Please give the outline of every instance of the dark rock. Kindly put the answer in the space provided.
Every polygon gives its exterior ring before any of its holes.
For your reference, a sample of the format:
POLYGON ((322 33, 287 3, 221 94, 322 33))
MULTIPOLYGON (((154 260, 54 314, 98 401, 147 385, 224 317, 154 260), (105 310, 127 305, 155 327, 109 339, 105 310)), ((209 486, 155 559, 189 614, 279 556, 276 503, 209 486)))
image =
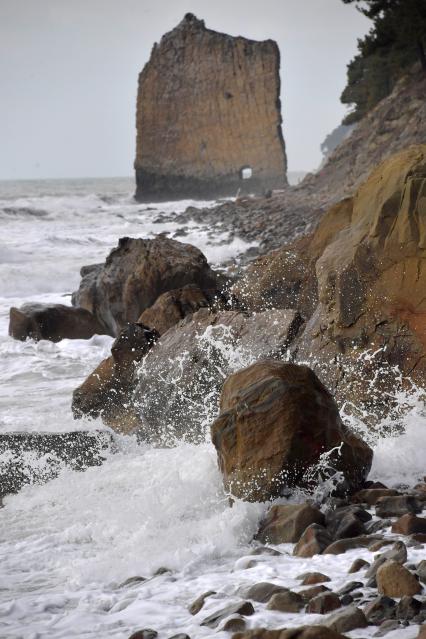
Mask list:
POLYGON ((377 597, 364 608, 364 614, 370 624, 380 625, 385 619, 390 619, 395 617, 396 603, 392 598, 383 595, 377 597))
POLYGON ((204 605, 206 599, 212 595, 216 594, 216 592, 214 591, 207 591, 201 595, 190 605, 188 609, 191 615, 195 615, 196 614, 201 610, 204 605))
POLYGON ((349 632, 354 629, 367 627, 368 623, 362 610, 351 605, 350 607, 346 608, 331 615, 325 620, 324 625, 338 632, 349 632))
POLYGON ((272 583, 264 582, 260 582, 248 588, 243 590, 245 598, 253 600, 257 602, 263 603, 267 603, 274 594, 288 592, 290 589, 272 583))
POLYGON ((325 614, 337 609, 341 607, 341 602, 339 597, 335 593, 331 592, 327 592, 318 595, 310 600, 307 606, 306 611, 307 613, 316 614, 325 614))
POLYGON ((421 513, 422 507, 414 497, 405 495, 398 495, 400 496, 383 497, 379 498, 376 503, 376 515, 381 518, 392 517, 399 517, 408 513, 421 513))
POLYGON ((361 502, 365 503, 371 506, 375 505, 381 497, 396 496, 400 495, 397 490, 384 488, 370 488, 359 491, 352 496, 352 501, 360 503, 361 502))
POLYGON ((118 586, 119 588, 123 588, 131 586, 137 585, 146 581, 146 578, 139 576, 135 576, 127 579, 118 586))
POLYGON ((397 619, 402 620, 413 620, 419 613, 422 608, 422 602, 419 600, 411 596, 403 596, 398 603, 396 609, 396 615, 397 619))
POLYGON ((356 489, 365 478, 371 465, 372 451, 369 446, 347 429, 340 419, 337 407, 332 396, 308 367, 264 359, 228 377, 223 386, 220 403, 220 414, 211 427, 212 439, 218 453, 218 462, 223 475, 225 488, 240 498, 256 501, 265 501, 282 494, 283 489, 294 486, 314 487, 318 480, 318 473, 324 478, 328 471, 324 468, 316 468, 322 453, 333 450, 332 459, 328 459, 330 477, 339 471, 343 474, 346 489, 356 489))
POLYGON ((355 559, 347 573, 350 574, 358 572, 364 568, 368 568, 371 564, 369 562, 361 558, 356 558, 358 559, 355 559))
POLYGON ((206 626, 212 628, 216 628, 222 620, 231 615, 237 614, 245 616, 249 616, 254 614, 255 610, 250 602, 241 601, 233 604, 230 604, 224 608, 222 608, 211 614, 202 621, 201 625, 206 626))
POLYGON ((300 504, 277 505, 270 508, 265 518, 261 523, 257 538, 261 541, 275 544, 286 543, 296 543, 300 538, 302 534, 310 524, 322 524, 324 521, 324 516, 319 509, 308 503, 300 504))
POLYGON ((354 603, 355 597, 349 594, 345 594, 347 595, 343 595, 340 599, 342 607, 343 606, 348 606, 354 603))
POLYGON ((366 533, 364 525, 361 519, 351 512, 347 512, 339 513, 340 510, 347 510, 345 509, 339 509, 333 513, 335 513, 333 519, 329 518, 329 522, 327 522, 327 530, 329 530, 333 538, 336 539, 352 538, 366 533))
POLYGON ((323 585, 318 585, 299 591, 300 596, 302 597, 305 603, 307 603, 313 598, 323 593, 330 592, 332 591, 329 588, 323 585))
POLYGON ((400 623, 396 620, 388 619, 381 623, 379 629, 373 636, 374 637, 382 637, 386 635, 388 633, 400 627, 400 623))
POLYGON ((395 522, 392 525, 392 532, 401 534, 406 535, 410 535, 414 533, 426 533, 426 518, 421 518, 412 513, 407 513, 401 517, 395 522))
POLYGON ((240 616, 233 616, 226 620, 223 625, 220 629, 227 632, 240 632, 246 629, 246 622, 244 618, 240 616))
POLYGON ((422 583, 426 584, 426 560, 421 560, 423 561, 420 561, 416 569, 416 572, 419 578, 422 583))
POLYGON ((288 590, 289 591, 284 592, 280 592, 273 595, 270 599, 267 605, 267 609, 276 611, 285 612, 299 612, 304 605, 304 601, 301 595, 288 590))
POLYGON ((88 339, 97 334, 111 334, 109 330, 94 316, 87 310, 83 308, 77 308, 59 304, 50 304, 28 303, 19 308, 12 307, 10 310, 9 335, 18 340, 24 341, 29 338, 36 341, 47 340, 58 342, 64 339, 88 339))
POLYGON ((348 594, 359 588, 361 588, 365 585, 361 582, 357 581, 351 581, 353 582, 349 582, 342 587, 338 592, 339 595, 343 595, 348 594))
POLYGON ((129 639, 154 639, 158 636, 158 632, 154 630, 150 629, 145 629, 137 631, 130 636, 129 639))
POLYGON ((331 541, 331 537, 327 530, 322 526, 318 524, 312 524, 306 528, 293 550, 293 555, 301 557, 310 557, 323 552, 325 548, 329 547, 331 541))
POLYGON ((391 526, 392 522, 390 519, 378 519, 366 523, 365 526, 366 532, 371 535, 383 530, 391 526))
POLYGON ((250 551, 249 555, 263 555, 278 556, 282 556, 282 553, 275 549, 270 547, 264 546, 257 546, 250 551))

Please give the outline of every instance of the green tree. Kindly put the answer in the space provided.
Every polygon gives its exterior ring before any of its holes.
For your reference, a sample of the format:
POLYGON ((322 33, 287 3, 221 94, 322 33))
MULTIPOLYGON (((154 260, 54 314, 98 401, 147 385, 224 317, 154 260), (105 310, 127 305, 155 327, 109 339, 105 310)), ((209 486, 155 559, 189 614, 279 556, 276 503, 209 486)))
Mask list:
POLYGON ((426 0, 342 0, 347 4, 356 3, 360 11, 373 21, 373 26, 366 36, 358 41, 359 54, 348 64, 347 83, 341 97, 341 102, 352 106, 352 110, 343 121, 344 124, 351 124, 361 119, 377 103, 391 92, 397 80, 418 60, 421 66, 422 71, 426 73, 426 0))

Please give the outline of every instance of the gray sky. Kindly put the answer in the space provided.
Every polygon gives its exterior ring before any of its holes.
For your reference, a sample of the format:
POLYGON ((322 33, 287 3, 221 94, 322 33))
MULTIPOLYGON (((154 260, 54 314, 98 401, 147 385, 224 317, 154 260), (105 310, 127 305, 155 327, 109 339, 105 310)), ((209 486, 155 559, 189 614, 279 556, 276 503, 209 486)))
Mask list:
POLYGON ((323 139, 340 121, 345 110, 338 100, 345 83, 346 66, 356 50, 356 42, 370 27, 368 20, 351 5, 345 5, 338 0, 0 0, 0 179, 132 175, 135 141, 135 105, 138 73, 148 59, 153 43, 180 21, 186 12, 191 11, 204 20, 209 28, 255 39, 273 38, 278 42, 281 52, 282 103, 285 136, 290 170, 310 170, 316 168, 321 159, 319 146, 323 139))

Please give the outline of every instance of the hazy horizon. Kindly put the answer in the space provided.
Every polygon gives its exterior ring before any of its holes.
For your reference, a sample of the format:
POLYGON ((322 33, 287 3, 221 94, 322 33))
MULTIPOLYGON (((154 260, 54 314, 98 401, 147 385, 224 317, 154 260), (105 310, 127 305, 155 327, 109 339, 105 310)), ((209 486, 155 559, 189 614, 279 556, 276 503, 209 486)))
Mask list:
POLYGON ((0 179, 43 179, 132 177, 135 142, 135 111, 138 74, 148 60, 152 46, 190 10, 205 21, 208 28, 258 40, 271 38, 277 41, 281 52, 281 71, 283 128, 290 172, 315 170, 321 161, 320 142, 341 120, 346 110, 339 100, 345 81, 347 64, 356 52, 357 39, 369 29, 369 22, 352 6, 345 5, 339 0, 307 0, 302 4, 296 0, 264 0, 260 11, 257 3, 235 0, 232 4, 219 0, 212 6, 205 0, 164 0, 155 6, 143 0, 73 0, 37 0, 31 3, 26 0, 0 0, 0 80, 2 91, 0 106, 0 132, 1 136, 0 179))

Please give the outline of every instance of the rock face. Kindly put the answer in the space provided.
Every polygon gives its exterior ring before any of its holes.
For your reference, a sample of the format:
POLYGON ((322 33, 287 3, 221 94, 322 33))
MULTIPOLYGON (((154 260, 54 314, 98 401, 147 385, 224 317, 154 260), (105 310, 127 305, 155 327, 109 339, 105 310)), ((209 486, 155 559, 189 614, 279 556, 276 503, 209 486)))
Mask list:
POLYGON ((265 501, 280 495, 285 488, 296 486, 309 486, 320 478, 330 477, 339 472, 343 475, 347 489, 354 490, 366 478, 371 466, 372 450, 342 424, 333 398, 309 367, 269 360, 262 360, 229 376, 223 387, 220 402, 220 414, 211 427, 212 439, 217 451, 219 466, 223 474, 226 489, 239 498, 256 501, 265 501), (321 455, 330 452, 322 465, 318 465, 321 455))
POLYGON ((100 364, 83 383, 73 393, 72 408, 75 419, 84 415, 93 418, 101 416, 104 422, 118 432, 129 434, 136 430, 141 425, 128 400, 136 383, 136 371, 135 366, 150 349, 158 338, 160 334, 139 323, 127 325, 114 342, 111 349, 111 356, 104 360, 100 364))
POLYGON ((37 341, 44 339, 57 342, 63 339, 88 339, 94 335, 108 333, 107 329, 86 309, 57 304, 50 304, 28 303, 19 308, 11 307, 10 312, 9 335, 18 340, 25 341, 28 337, 37 341))
POLYGON ((85 268, 79 290, 73 295, 73 304, 88 309, 113 335, 117 335, 127 322, 137 322, 141 314, 155 303, 158 297, 164 293, 193 283, 202 289, 217 289, 221 279, 211 270, 203 253, 193 246, 162 237, 151 239, 143 239, 121 238, 117 248, 111 252, 102 266, 97 265, 85 268))
POLYGON ((266 256, 254 263, 233 292, 253 309, 268 306, 299 308, 307 322, 304 333, 295 344, 295 355, 302 361, 312 361, 323 382, 340 397, 367 405, 380 402, 385 388, 393 390, 395 382, 392 366, 398 365, 403 373, 410 374, 416 381, 425 382, 426 372, 424 317, 426 309, 423 292, 426 282, 425 208, 426 204, 426 146, 412 147, 389 159, 376 169, 353 197, 343 201, 331 208, 311 235, 266 256), (367 381, 380 364, 384 367, 380 378, 381 390, 376 397, 367 381), (359 360, 362 349, 371 349, 377 355, 367 361, 359 360))
POLYGON ((234 370, 261 357, 282 355, 296 334, 301 322, 297 312, 282 310, 259 313, 251 317, 236 311, 222 311, 215 314, 204 308, 165 333, 139 367, 137 385, 132 401, 144 424, 144 438, 165 438, 169 444, 173 437, 186 438, 192 441, 204 441, 211 420, 217 409, 217 405, 223 380, 234 370))
POLYGON ((150 58, 139 77, 136 124, 137 128, 137 141, 135 165, 137 186, 136 198, 140 200, 159 200, 195 197, 208 198, 236 194, 238 190, 256 192, 286 186, 286 159, 281 127, 280 101, 279 48, 273 40, 258 42, 241 37, 233 37, 207 29, 203 21, 188 13, 179 25, 154 45, 150 58))

